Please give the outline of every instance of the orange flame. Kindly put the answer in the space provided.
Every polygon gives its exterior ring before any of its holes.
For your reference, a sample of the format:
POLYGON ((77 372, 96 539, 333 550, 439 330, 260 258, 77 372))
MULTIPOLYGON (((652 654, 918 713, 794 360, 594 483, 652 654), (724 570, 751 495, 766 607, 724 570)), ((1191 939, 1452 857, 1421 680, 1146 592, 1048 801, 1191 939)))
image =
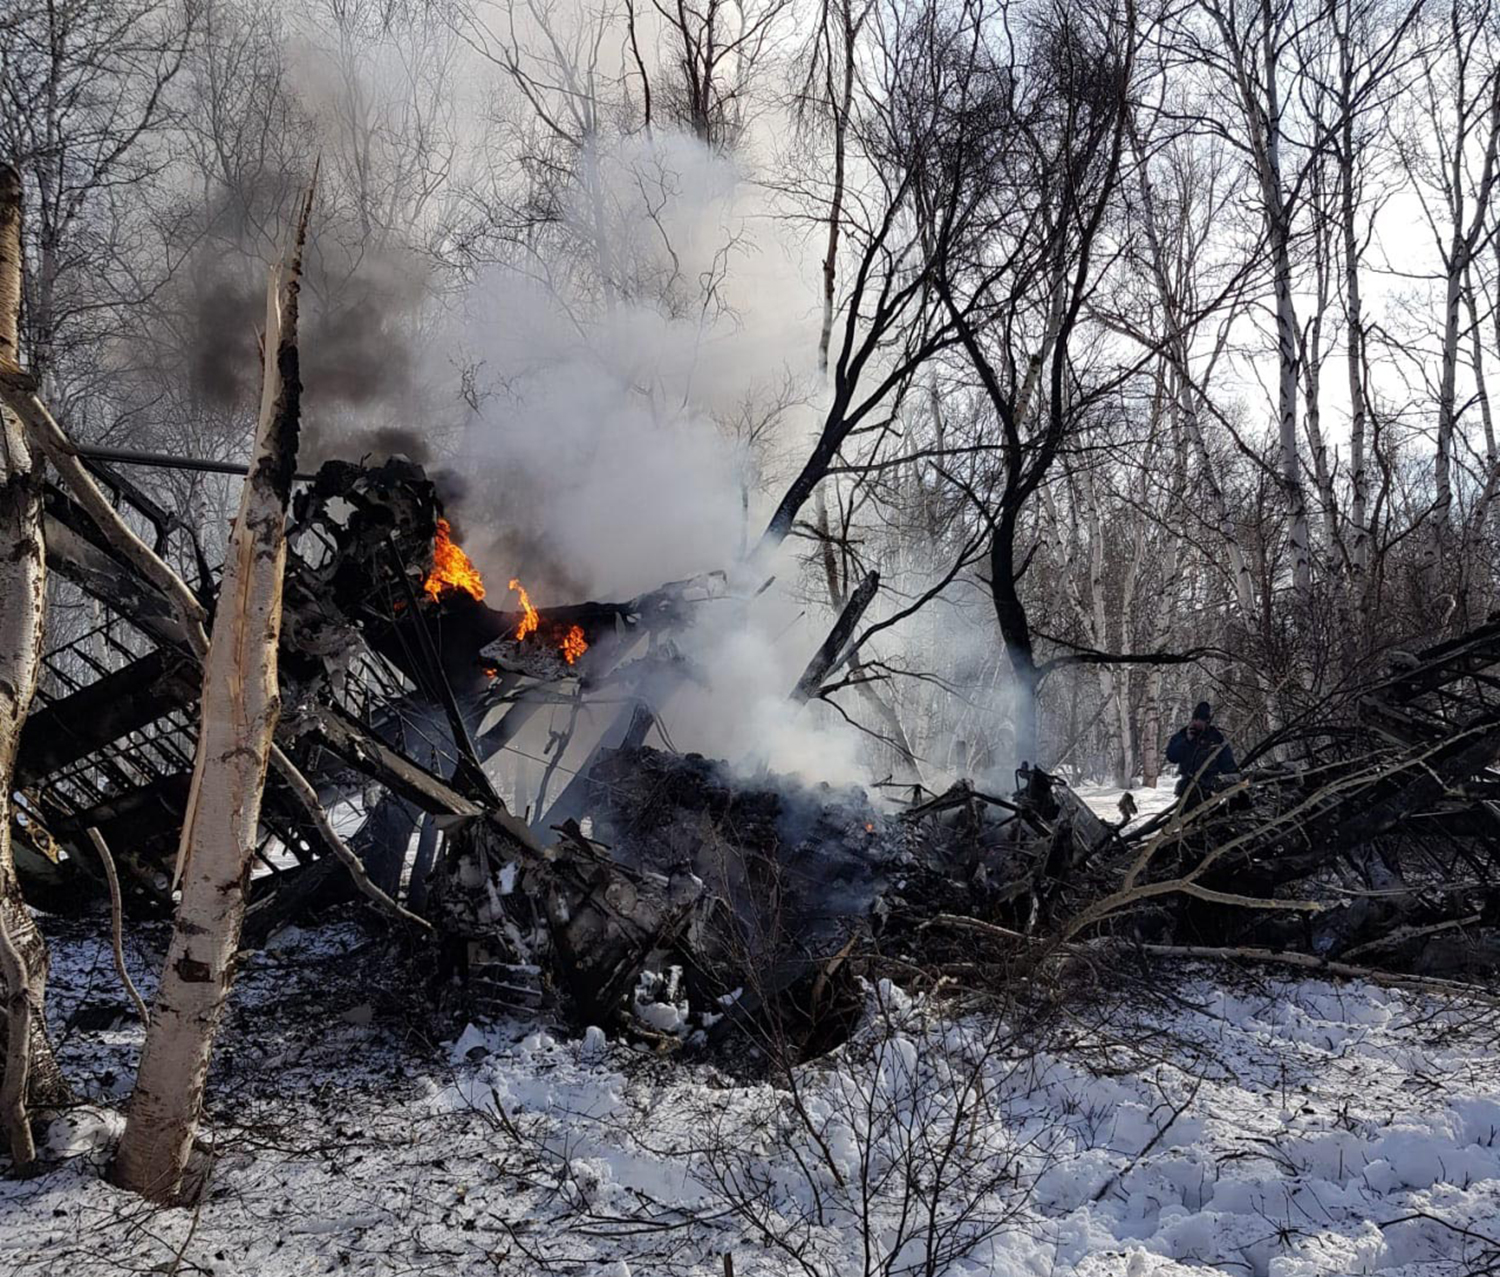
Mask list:
POLYGON ((517 641, 523 640, 539 628, 539 614, 530 601, 527 592, 518 579, 512 578, 509 583, 509 589, 518 593, 520 603, 523 610, 523 616, 518 626, 515 636, 517 641))
MULTIPOLYGON (((589 646, 581 626, 573 624, 564 631, 561 625, 549 623, 545 635, 548 641, 555 644, 559 653, 568 664, 573 665, 589 646)), ((522 611, 522 615, 514 635, 515 641, 520 642, 541 631, 541 616, 532 603, 526 590, 516 578, 509 581, 509 588, 517 593, 522 611)))
POLYGON ((582 628, 576 624, 571 626, 567 633, 563 638, 560 645, 560 651, 567 664, 572 665, 583 653, 587 651, 589 646, 584 637, 582 628))
POLYGON ((462 592, 477 600, 485 598, 485 589, 481 576, 465 553, 451 539, 451 529, 447 519, 438 518, 436 528, 432 569, 423 583, 424 592, 435 602, 447 593, 462 592))

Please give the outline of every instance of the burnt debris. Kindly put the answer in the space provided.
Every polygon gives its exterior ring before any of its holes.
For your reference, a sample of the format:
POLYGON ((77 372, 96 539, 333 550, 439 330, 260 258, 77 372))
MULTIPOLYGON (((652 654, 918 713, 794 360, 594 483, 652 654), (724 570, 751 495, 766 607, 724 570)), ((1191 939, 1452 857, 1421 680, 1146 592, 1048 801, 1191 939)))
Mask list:
MULTIPOLYGON (((1205 800, 1143 822, 1122 802, 1118 821, 1103 821, 1055 775, 1024 768, 1010 793, 990 793, 966 781, 895 804, 647 746, 661 690, 692 674, 672 638, 730 590, 721 574, 670 583, 635 599, 535 608, 519 584, 482 583, 423 468, 398 458, 370 466, 328 461, 293 500, 280 661, 283 713, 278 738, 329 807, 364 798, 365 826, 350 840, 375 886, 433 922, 431 1000, 468 1013, 547 1013, 628 1031, 666 1047, 746 1033, 812 1053, 837 1040, 857 1008, 860 977, 992 981, 1022 965, 1073 961, 1108 946, 1311 962, 1332 971, 1467 979, 1494 971, 1500 957, 1500 619, 1439 647, 1395 655, 1389 677, 1363 691, 1355 725, 1298 756, 1260 764, 1205 800), (605 702, 613 719, 577 774, 552 776, 571 727, 552 740, 535 811, 508 811, 484 771, 544 707, 605 702)), ((61 910, 102 895, 104 883, 86 836, 96 826, 115 848, 130 910, 163 913, 192 758, 200 673, 165 599, 118 558, 85 513, 55 489, 46 495, 48 564, 101 606, 103 624, 47 653, 45 684, 20 746, 17 863, 32 903, 61 910)), ((349 877, 272 778, 246 943, 257 944, 286 921, 350 897, 349 877)), ((155 537, 157 550, 190 566, 204 607, 213 609, 215 574, 186 528, 98 460, 99 474, 155 537)), ((844 640, 831 635, 824 665, 837 663, 844 640)))

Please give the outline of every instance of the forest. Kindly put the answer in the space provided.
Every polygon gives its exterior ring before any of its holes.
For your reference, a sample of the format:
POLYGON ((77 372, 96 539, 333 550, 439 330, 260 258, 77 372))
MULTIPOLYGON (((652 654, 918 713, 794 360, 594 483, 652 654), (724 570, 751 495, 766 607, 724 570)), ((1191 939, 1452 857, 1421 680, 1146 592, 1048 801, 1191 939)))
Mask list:
POLYGON ((1500 357, 1500 11, 1487 0, 10 0, 0 18, 0 1267, 12 1272, 771 1274, 1458 1277, 1500 1271, 1500 448, 1488 386, 1500 357))

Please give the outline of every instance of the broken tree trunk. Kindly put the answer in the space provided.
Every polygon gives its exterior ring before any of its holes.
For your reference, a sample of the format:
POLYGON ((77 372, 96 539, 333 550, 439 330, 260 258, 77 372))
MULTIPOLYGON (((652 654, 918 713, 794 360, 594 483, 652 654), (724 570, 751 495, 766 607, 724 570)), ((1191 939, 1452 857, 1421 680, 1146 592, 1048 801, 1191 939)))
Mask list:
MULTIPOLYGON (((46 1036, 42 1011, 48 967, 45 941, 21 898, 12 852, 12 781, 21 733, 38 683, 45 604, 45 560, 42 536, 42 491, 40 461, 30 447, 20 420, 0 407, 0 615, 0 966, 5 978, 6 1051, 3 1077, 0 1081, 0 1116, 16 1167, 30 1163, 35 1155, 29 1116, 34 1107, 67 1099, 67 1092, 46 1036)), ((0 166, 0 366, 13 367, 17 364, 21 291, 21 182, 15 168, 0 166)))
POLYGON ((297 343, 297 309, 301 257, 312 191, 304 199, 290 258, 273 271, 268 293, 262 400, 252 462, 231 538, 204 673, 202 705, 194 777, 178 850, 182 897, 113 1173, 117 1184, 167 1203, 179 1196, 199 1116, 213 1041, 229 992, 244 913, 263 788, 279 710, 277 660, 286 549, 285 520, 298 444, 300 385, 297 343))
POLYGON ((846 655, 855 630, 878 590, 880 578, 878 572, 871 571, 862 581, 849 598, 832 629, 809 663, 791 694, 791 699, 798 704, 803 703, 817 694, 825 678, 839 666, 846 655))

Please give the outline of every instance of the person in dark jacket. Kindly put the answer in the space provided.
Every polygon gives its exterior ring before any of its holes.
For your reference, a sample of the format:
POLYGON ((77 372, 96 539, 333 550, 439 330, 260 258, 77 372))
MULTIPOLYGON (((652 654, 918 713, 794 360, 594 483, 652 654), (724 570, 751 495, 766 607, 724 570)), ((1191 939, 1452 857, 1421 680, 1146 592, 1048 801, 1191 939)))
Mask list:
POLYGON ((1192 790, 1188 806, 1194 806, 1220 787, 1220 778, 1238 771, 1232 751, 1223 733, 1212 724, 1212 707, 1205 700, 1194 708, 1191 721, 1171 737, 1166 750, 1167 761, 1178 764, 1179 774, 1176 792, 1180 796, 1192 790))

